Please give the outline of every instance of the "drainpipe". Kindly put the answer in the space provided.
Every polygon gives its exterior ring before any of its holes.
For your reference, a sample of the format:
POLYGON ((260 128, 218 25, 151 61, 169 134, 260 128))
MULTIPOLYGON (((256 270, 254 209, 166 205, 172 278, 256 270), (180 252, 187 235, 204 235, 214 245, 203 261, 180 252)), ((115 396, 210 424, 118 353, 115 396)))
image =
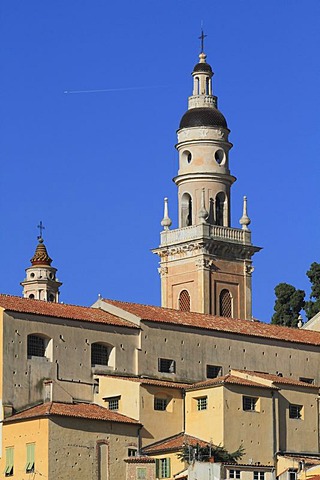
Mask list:
POLYGON ((183 402, 183 431, 185 434, 186 420, 186 414, 185 401, 186 393, 184 388, 183 390, 182 396, 183 402))
POLYGON ((274 466, 276 472, 277 464, 277 454, 278 450, 277 441, 277 432, 276 411, 276 405, 275 392, 271 390, 272 404, 272 420, 273 448, 274 466))

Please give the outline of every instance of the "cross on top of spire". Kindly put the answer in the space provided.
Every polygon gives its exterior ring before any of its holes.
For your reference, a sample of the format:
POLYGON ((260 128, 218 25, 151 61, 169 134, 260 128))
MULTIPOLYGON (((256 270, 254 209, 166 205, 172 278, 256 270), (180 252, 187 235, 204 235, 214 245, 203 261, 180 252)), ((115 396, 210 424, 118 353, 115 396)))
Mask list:
POLYGON ((204 41, 205 37, 206 37, 208 36, 204 34, 203 29, 201 29, 201 35, 198 37, 201 41, 201 52, 199 53, 203 53, 204 51, 204 41))
POLYGON ((39 237, 37 237, 40 242, 43 241, 43 237, 42 235, 43 231, 45 228, 41 220, 39 224, 37 227, 38 229, 39 227, 40 235, 37 236, 39 237))

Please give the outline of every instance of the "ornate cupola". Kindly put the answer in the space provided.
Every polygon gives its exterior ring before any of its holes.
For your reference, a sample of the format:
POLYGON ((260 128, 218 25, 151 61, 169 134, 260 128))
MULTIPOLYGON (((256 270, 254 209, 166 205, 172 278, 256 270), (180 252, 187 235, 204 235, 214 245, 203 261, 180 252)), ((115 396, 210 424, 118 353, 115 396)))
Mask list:
POLYGON ((26 278, 21 284, 23 287, 23 296, 27 298, 47 301, 52 302, 59 302, 59 287, 63 284, 57 280, 56 274, 57 269, 51 266, 52 260, 48 254, 47 250, 42 237, 42 231, 43 229, 42 222, 40 222, 40 236, 38 236, 38 244, 34 254, 30 261, 31 261, 31 266, 26 269, 26 278))
POLYGON ((224 116, 218 109, 217 98, 213 93, 212 82, 213 72, 211 67, 206 61, 206 55, 203 50, 203 42, 204 36, 202 32, 201 53, 192 73, 193 81, 193 91, 188 100, 188 109, 181 119, 177 133, 178 141, 176 146, 179 157, 179 166, 178 175, 173 179, 178 189, 178 209, 179 225, 177 229, 169 230, 171 223, 168 212, 168 200, 165 201, 165 214, 162 222, 161 245, 153 251, 160 256, 160 265, 162 306, 172 308, 232 317, 252 319, 251 290, 252 255, 261 249, 251 244, 251 233, 248 227, 250 221, 247 215, 247 200, 244 201, 244 214, 241 220, 242 229, 231 227, 231 187, 236 179, 229 171, 229 152, 233 145, 229 141, 229 130, 224 116))

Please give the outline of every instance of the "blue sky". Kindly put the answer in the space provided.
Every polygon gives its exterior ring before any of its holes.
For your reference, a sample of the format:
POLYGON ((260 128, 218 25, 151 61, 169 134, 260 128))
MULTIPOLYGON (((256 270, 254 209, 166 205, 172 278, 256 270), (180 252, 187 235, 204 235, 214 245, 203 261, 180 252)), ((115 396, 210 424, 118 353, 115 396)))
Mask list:
POLYGON ((197 60, 201 20, 207 35, 205 49, 214 71, 214 91, 231 130, 230 139, 234 145, 230 157, 231 172, 238 178, 232 192, 232 224, 237 227, 241 212, 243 195, 247 194, 253 241, 264 249, 254 258, 253 291, 253 314, 260 319, 268 322, 273 312, 275 285, 283 280, 309 292, 309 284, 305 272, 313 261, 319 261, 319 221, 320 97, 319 93, 320 77, 320 1, 285 0, 202 0, 145 0, 114 2, 103 0, 2 0, 0 10, 0 99, 1 213, 0 292, 20 295, 24 272, 36 247, 39 221, 43 220, 45 242, 61 281, 61 301, 90 306, 100 293, 105 297, 151 304, 160 303, 160 285, 157 269, 157 258, 149 250, 158 246, 164 195, 169 197, 170 214, 176 226, 177 200, 176 187, 171 180, 177 173, 176 132, 180 119, 187 108, 187 98, 191 93, 191 72, 197 60), (64 94, 66 90, 120 89, 102 93, 64 94))

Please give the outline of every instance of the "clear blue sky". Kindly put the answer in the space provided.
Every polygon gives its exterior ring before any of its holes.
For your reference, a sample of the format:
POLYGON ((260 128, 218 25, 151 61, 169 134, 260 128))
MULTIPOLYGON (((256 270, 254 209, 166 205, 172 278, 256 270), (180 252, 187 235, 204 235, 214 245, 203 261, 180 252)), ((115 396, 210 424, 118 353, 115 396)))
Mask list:
POLYGON ((164 196, 169 196, 171 216, 176 226, 177 201, 176 188, 171 179, 177 173, 176 132, 191 90, 191 71, 197 60, 201 20, 208 36, 205 49, 214 71, 214 91, 231 130, 232 151, 230 157, 231 172, 238 178, 232 189, 232 225, 239 226, 242 195, 247 194, 254 243, 264 248, 255 258, 253 280, 253 311, 257 318, 269 322, 273 309, 275 284, 284 281, 310 291, 305 273, 312 261, 320 261, 319 251, 320 73, 320 0, 223 0, 161 0, 113 1, 101 0, 2 0, 0 10, 0 105, 1 205, 0 292, 20 295, 24 272, 35 249, 38 223, 43 220, 45 242, 62 283, 61 301, 85 305, 93 304, 99 292, 105 297, 158 305, 161 293, 156 258, 149 250, 158 246, 164 196), (81 94, 63 94, 67 90, 88 90, 93 89, 125 89, 117 91, 81 94))

